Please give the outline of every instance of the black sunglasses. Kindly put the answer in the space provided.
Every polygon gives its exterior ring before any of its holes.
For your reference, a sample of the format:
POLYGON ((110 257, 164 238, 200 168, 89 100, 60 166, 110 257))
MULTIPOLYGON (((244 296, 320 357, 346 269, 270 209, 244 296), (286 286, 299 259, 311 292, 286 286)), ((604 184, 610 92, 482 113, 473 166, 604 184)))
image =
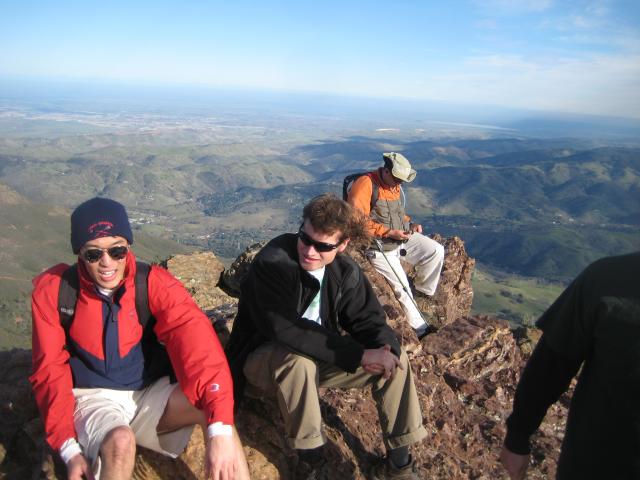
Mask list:
POLYGON ((121 260, 125 258, 129 250, 129 246, 124 245, 122 246, 116 246, 105 249, 96 248, 92 248, 88 249, 82 253, 82 257, 89 263, 94 263, 100 260, 105 252, 114 260, 121 260))
POLYGON ((301 226, 298 232, 298 236, 302 243, 308 246, 313 246, 317 252, 329 252, 339 247, 340 243, 336 244, 332 244, 323 242, 316 241, 303 231, 301 226))

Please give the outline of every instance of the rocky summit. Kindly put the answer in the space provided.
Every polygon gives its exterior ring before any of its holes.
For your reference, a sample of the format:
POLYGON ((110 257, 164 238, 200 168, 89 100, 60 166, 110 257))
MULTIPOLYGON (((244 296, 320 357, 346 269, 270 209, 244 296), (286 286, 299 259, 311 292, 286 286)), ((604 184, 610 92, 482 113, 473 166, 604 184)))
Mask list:
MULTIPOLYGON (((429 436, 413 449, 420 477, 432 479, 487 479, 508 478, 497 462, 504 434, 504 422, 510 411, 517 379, 536 338, 535 333, 511 331, 507 322, 487 317, 469 317, 472 298, 471 279, 474 262, 466 253, 462 241, 454 237, 440 240, 446 247, 446 260, 438 292, 431 298, 417 296, 418 304, 439 330, 419 342, 406 321, 402 309, 385 280, 372 269, 360 251, 351 248, 348 253, 362 265, 387 313, 389 323, 395 330, 409 354, 429 436)), ((45 445, 42 426, 27 378, 31 367, 30 350, 14 350, 0 353, 0 474, 0 478, 66 479, 64 467, 45 445)), ((384 452, 375 405, 368 390, 322 390, 322 406, 329 443, 326 450, 331 479, 366 479, 370 469, 384 452)), ((223 343, 227 340, 237 307, 238 286, 261 244, 250 246, 224 274, 222 263, 210 252, 171 258, 166 265, 186 286, 211 319, 223 343)), ((237 428, 244 444, 252 479, 289 479, 295 454, 285 445, 281 418, 274 398, 248 398, 242 405, 236 417, 237 428)), ((134 479, 202 479, 204 442, 200 429, 196 428, 185 452, 175 461, 141 448, 137 456, 134 479)), ((528 479, 553 478, 568 406, 568 394, 550 409, 535 441, 528 479)))

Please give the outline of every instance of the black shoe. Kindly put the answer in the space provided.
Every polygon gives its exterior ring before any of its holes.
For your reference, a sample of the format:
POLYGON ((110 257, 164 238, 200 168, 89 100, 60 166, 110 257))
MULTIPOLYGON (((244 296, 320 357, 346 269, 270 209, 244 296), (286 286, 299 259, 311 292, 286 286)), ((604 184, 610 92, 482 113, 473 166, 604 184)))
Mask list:
POLYGON ((419 480, 415 463, 410 456, 409 462, 406 466, 397 468, 390 459, 383 459, 376 465, 374 467, 371 472, 371 476, 372 480, 419 480))
POLYGON ((418 339, 421 340, 431 333, 434 333, 438 331, 438 328, 430 324, 426 326, 426 328, 418 335, 418 339))
POLYGON ((293 480, 327 480, 326 463, 328 462, 323 458, 313 464, 299 459, 293 473, 293 480))

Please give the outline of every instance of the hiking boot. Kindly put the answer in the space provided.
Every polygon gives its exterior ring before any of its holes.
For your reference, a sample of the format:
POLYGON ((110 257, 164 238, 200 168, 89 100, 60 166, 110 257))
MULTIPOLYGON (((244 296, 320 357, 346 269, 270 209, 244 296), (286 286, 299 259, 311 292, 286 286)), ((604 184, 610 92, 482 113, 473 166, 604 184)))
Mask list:
POLYGON ((385 459, 376 465, 374 467, 371 472, 371 476, 372 480, 385 480, 389 479, 410 480, 419 480, 415 463, 410 456, 409 463, 405 466, 400 468, 396 467, 390 459, 385 459))
POLYGON ((326 461, 324 458, 314 463, 311 463, 301 460, 297 463, 293 473, 293 480, 327 480, 326 461))
POLYGON ((424 339, 427 335, 434 333, 438 331, 438 328, 433 325, 429 324, 428 324, 424 330, 418 335, 418 340, 420 341, 424 339))

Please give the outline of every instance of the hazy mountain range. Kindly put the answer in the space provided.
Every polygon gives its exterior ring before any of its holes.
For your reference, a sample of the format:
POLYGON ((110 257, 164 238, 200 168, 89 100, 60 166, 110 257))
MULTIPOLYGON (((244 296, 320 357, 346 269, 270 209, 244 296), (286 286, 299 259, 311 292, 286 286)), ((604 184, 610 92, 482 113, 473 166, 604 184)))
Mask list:
MULTIPOLYGON (((172 114, 163 108, 101 109, 94 105, 59 108, 57 104, 0 108, 0 198, 2 205, 2 256, 0 314, 6 319, 24 318, 30 277, 45 266, 70 258, 68 248, 68 212, 81 201, 97 194, 114 198, 126 203, 146 258, 154 259, 181 248, 177 243, 209 248, 223 257, 233 258, 249 244, 297 228, 302 206, 311 196, 329 190, 340 194, 344 175, 379 167, 383 151, 402 151, 419 171, 416 180, 406 188, 409 212, 431 232, 462 236, 469 252, 487 269, 565 283, 594 258, 640 249, 640 145, 627 134, 637 126, 625 124, 618 135, 539 138, 509 129, 419 119, 415 109, 401 119, 399 113, 376 120, 336 113, 330 117, 318 101, 315 112, 302 114, 293 107, 270 113, 263 103, 259 108, 243 110, 227 101, 217 112, 182 104, 172 114)), ((12 322, 7 339, 29 329, 12 322)))

